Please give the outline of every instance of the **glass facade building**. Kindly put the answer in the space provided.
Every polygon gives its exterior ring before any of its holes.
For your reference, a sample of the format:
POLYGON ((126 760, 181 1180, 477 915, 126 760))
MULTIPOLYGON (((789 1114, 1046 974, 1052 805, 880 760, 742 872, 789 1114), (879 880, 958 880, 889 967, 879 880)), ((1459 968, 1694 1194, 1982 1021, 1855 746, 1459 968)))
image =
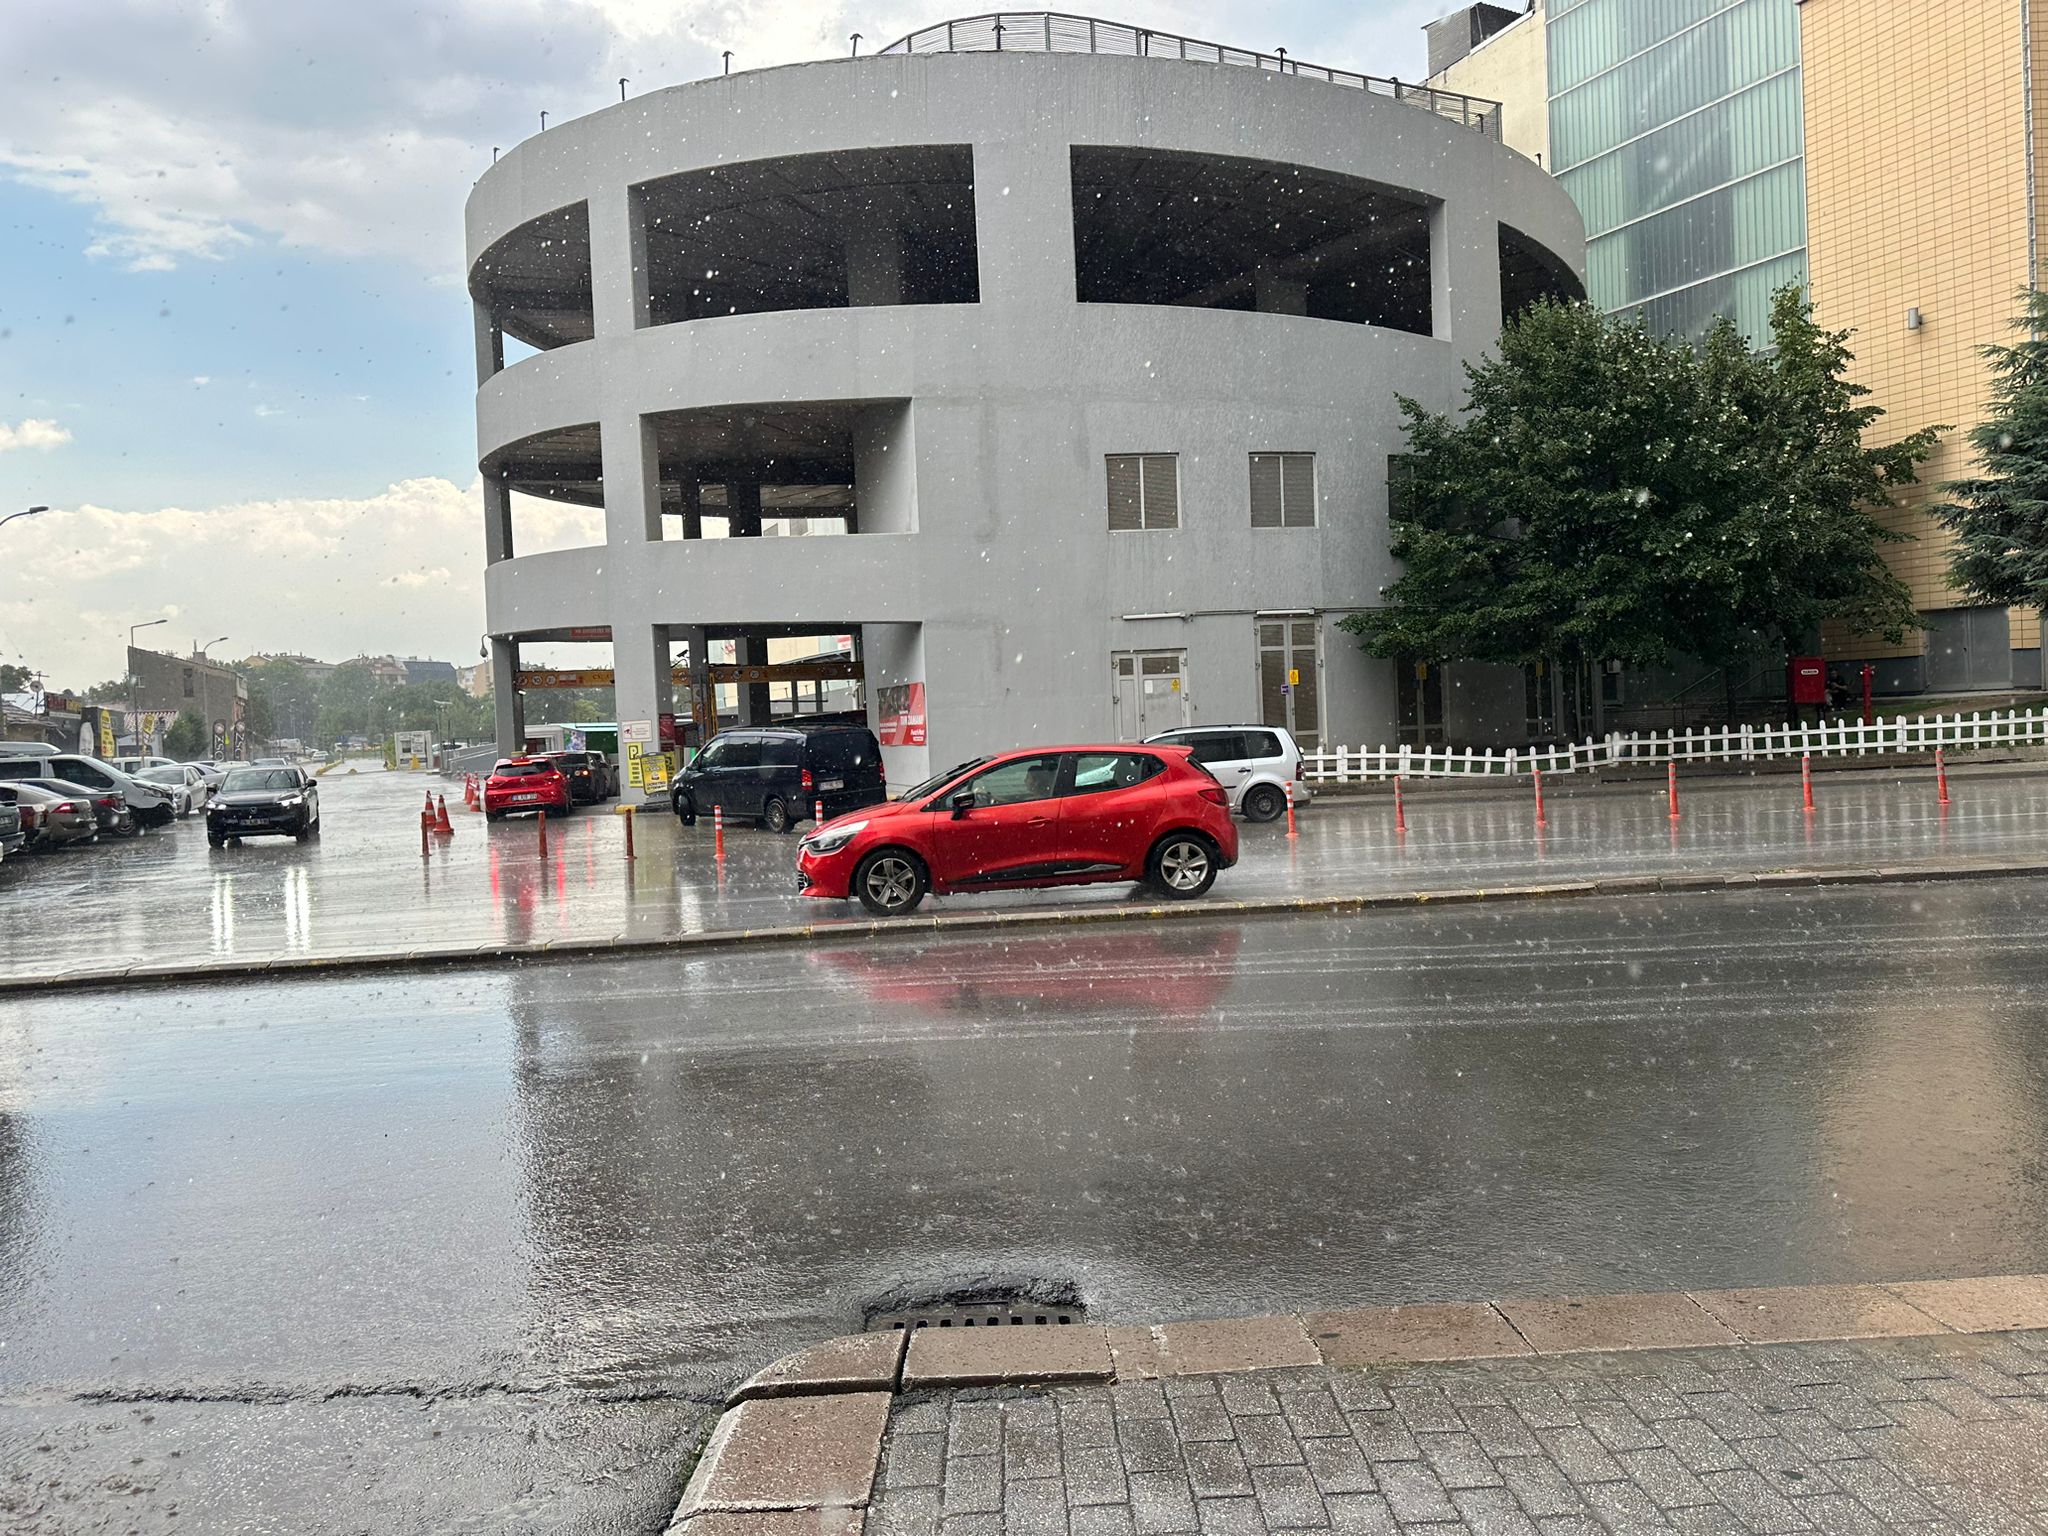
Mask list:
POLYGON ((1546 37, 1552 168, 1585 216, 1589 299, 1606 310, 1637 314, 1660 333, 1698 334, 1716 314, 1729 314, 1752 339, 1765 335, 1771 292, 1806 277, 1802 94, 1798 0, 1549 0, 1546 37))

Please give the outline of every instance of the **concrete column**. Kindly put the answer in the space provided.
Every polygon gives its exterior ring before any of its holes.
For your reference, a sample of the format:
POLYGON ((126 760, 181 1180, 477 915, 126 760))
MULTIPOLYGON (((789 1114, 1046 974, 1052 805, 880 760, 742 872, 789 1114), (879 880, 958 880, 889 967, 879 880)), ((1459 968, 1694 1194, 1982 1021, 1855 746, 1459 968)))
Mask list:
POLYGON ((730 480, 725 485, 730 537, 759 537, 762 531, 761 488, 758 481, 730 480))
MULTIPOLYGON (((615 705, 620 722, 644 720, 657 725, 660 715, 674 712, 671 672, 669 628, 664 625, 622 625, 615 621, 613 627, 615 705)), ((629 797, 637 793, 629 788, 623 792, 629 797)))
POLYGON ((703 538, 700 493, 701 489, 695 469, 686 465, 678 471, 680 482, 680 500, 682 511, 682 537, 686 540, 697 540, 703 538))
POLYGON ((661 540, 660 473, 653 420, 630 412, 606 415, 600 425, 607 545, 628 547, 661 540))
POLYGON ((1496 344, 1501 326, 1501 284, 1498 222, 1479 199, 1453 198, 1434 209, 1431 225, 1432 330, 1437 338, 1451 341, 1462 359, 1473 360, 1496 344))
POLYGON ((500 475, 486 472, 482 478, 487 564, 493 564, 514 557, 514 550, 509 503, 509 489, 500 475))
POLYGON ((1263 313, 1306 315, 1307 284, 1305 280, 1284 277, 1272 265, 1262 263, 1255 268, 1254 277, 1256 310, 1263 313))
POLYGON ((599 337, 626 335, 649 322, 645 224, 629 188, 620 184, 593 194, 587 205, 590 235, 594 332, 599 337))
POLYGON ((913 414, 907 403, 866 406, 857 413, 854 434, 856 512, 852 527, 863 533, 914 533, 918 526, 916 463, 913 414))
POLYGON ((473 302, 473 314, 475 330, 475 355, 478 387, 482 386, 487 380, 503 369, 503 334, 486 305, 473 302))
POLYGON ((902 261, 902 233, 892 215, 877 215, 874 223, 866 223, 846 234, 845 251, 849 305, 855 306, 896 305, 903 303, 902 261))
MULTIPOLYGON (((764 683, 743 683, 738 691, 741 723, 758 726, 768 724, 772 713, 771 685, 764 683)), ((743 636, 738 645, 738 660, 740 664, 754 666, 767 665, 769 658, 767 638, 758 636, 743 636)))
POLYGON ((519 645, 516 639, 492 637, 489 646, 497 748, 501 755, 513 755, 523 747, 525 724, 523 700, 517 690, 517 675, 519 668, 519 645))
POLYGON ((1070 158, 1065 152, 1048 152, 1047 142, 1036 134, 974 144, 979 293, 981 305, 1032 317, 1065 312, 1076 298, 1074 231, 1070 158))

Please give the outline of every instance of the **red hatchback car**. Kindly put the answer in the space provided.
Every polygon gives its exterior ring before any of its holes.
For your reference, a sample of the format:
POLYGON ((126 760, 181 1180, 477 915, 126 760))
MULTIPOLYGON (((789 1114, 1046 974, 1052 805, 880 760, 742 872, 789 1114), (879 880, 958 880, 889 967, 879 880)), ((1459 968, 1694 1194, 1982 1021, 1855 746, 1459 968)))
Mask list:
POLYGON ((798 859, 799 885, 808 896, 858 900, 879 916, 914 910, 926 894, 1140 880, 1175 898, 1199 897, 1238 856, 1238 838, 1223 789, 1182 747, 1117 745, 1026 749, 984 758, 950 769, 892 801, 826 822, 801 841, 798 859))
POLYGON ((483 803, 487 820, 496 820, 511 813, 549 811, 567 815, 571 808, 570 782, 556 762, 544 757, 517 757, 499 760, 483 785, 483 803))

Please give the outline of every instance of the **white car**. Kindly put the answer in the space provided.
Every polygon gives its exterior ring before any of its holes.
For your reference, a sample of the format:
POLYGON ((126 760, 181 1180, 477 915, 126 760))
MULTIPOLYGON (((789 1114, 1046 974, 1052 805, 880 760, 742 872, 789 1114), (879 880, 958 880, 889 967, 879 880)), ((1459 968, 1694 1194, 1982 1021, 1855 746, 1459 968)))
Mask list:
POLYGON ((131 776, 140 776, 147 770, 164 767, 175 767, 180 766, 177 761, 166 757, 151 755, 114 758, 111 762, 112 766, 131 776))
POLYGON ((204 810, 212 792, 212 785, 204 771, 194 764, 170 764, 146 768, 135 776, 145 782, 165 788, 172 796, 175 814, 180 819, 190 816, 195 810, 204 810))
POLYGON ((19 780, 60 779, 88 790, 119 791, 138 826, 166 826, 176 816, 171 789, 125 774, 108 763, 83 754, 58 753, 40 756, 0 759, 0 778, 19 780))
POLYGON ((1222 725, 1183 728, 1148 738, 1148 743, 1192 747, 1191 759, 1215 777, 1231 797, 1231 810, 1254 822, 1272 821, 1284 814, 1291 799, 1295 806, 1306 806, 1313 794, 1302 774, 1302 751, 1285 728, 1259 725, 1222 725))

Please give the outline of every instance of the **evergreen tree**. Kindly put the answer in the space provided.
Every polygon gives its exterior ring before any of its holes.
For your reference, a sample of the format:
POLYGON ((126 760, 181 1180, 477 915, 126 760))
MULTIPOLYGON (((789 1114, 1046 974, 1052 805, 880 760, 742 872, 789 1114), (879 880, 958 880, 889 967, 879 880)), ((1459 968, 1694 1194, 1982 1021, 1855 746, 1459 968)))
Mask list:
POLYGON ((2033 289, 2022 296, 2022 312, 2011 324, 2026 336, 2012 345, 1982 347, 1992 375, 1990 409, 1984 421, 1969 434, 1983 473, 1946 484, 1948 500, 1933 510, 1954 536, 1950 583, 1984 602, 2040 608, 2048 607, 2048 293, 2033 289))

